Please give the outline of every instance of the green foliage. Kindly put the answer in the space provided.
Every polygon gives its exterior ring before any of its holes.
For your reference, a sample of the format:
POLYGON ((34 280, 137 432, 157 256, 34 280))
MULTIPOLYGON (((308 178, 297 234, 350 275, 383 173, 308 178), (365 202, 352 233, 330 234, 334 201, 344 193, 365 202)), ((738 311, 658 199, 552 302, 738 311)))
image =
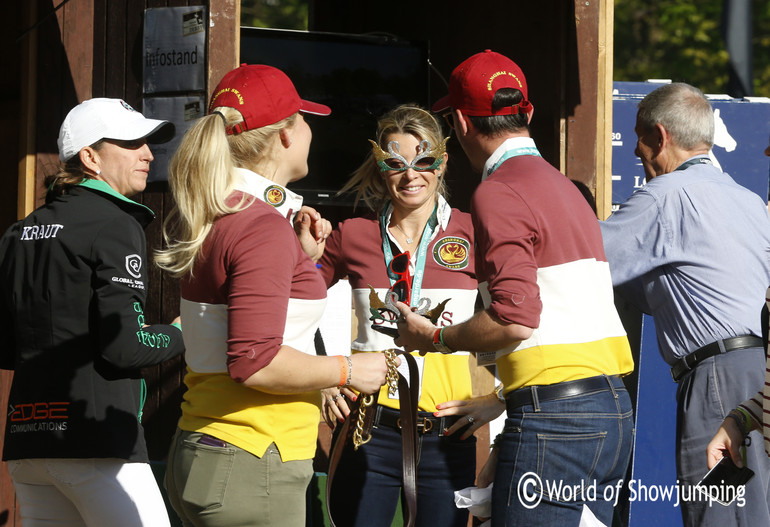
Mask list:
MULTIPOLYGON (((728 81, 728 56, 720 31, 723 0, 700 0, 696 2, 684 2, 680 0, 616 0, 614 10, 615 25, 614 38, 614 80, 641 81, 652 78, 665 78, 689 83, 708 93, 725 93, 728 81)), ((754 0, 752 4, 754 96, 770 96, 770 55, 766 52, 770 47, 770 0, 754 0)))
POLYGON ((753 36, 754 84, 755 95, 770 96, 770 53, 767 51, 770 50, 770 1, 766 0, 753 0, 753 6, 754 32, 753 36))
POLYGON ((308 30, 308 8, 309 0, 241 0, 241 26, 272 28, 303 30, 308 30))

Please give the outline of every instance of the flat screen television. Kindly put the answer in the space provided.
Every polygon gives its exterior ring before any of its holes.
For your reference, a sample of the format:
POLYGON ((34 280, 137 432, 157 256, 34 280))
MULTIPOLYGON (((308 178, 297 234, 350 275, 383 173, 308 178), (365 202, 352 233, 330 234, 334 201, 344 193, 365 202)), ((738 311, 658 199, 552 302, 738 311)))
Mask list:
POLYGON ((314 136, 310 150, 308 176, 290 185, 291 189, 303 196, 306 204, 352 206, 352 196, 336 196, 339 190, 364 159, 371 146, 366 139, 374 138, 377 118, 397 104, 416 103, 424 107, 429 103, 429 45, 427 41, 402 40, 389 35, 356 35, 241 27, 240 63, 271 65, 284 71, 292 80, 302 98, 328 105, 333 110, 330 117, 307 116, 314 136))

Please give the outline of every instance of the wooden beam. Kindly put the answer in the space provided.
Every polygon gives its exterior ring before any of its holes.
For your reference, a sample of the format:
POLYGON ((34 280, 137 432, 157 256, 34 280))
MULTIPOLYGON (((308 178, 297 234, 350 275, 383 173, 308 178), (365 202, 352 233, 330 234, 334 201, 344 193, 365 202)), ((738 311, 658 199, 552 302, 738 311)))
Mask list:
MULTIPOLYGON (((17 220, 25 217, 35 209, 36 169, 36 146, 35 139, 36 135, 37 61, 37 31, 31 31, 24 38, 21 48, 22 55, 21 68, 21 115, 19 133, 18 193, 17 206, 17 220)), ((26 3, 24 11, 24 27, 30 27, 37 21, 37 2, 31 1, 26 3)))
POLYGON ((567 81, 571 88, 567 93, 566 136, 566 169, 564 173, 571 179, 581 182, 593 191, 597 174, 597 129, 599 125, 597 111, 597 96, 600 67, 597 59, 599 55, 599 19, 600 1, 574 0, 574 41, 569 44, 575 49, 568 49, 569 72, 567 81))
POLYGON ((209 7, 208 64, 208 75, 207 84, 209 95, 226 73, 238 66, 240 55, 240 0, 210 0, 209 7))
POLYGON ((600 2, 599 15, 597 90, 597 121, 596 186, 595 195, 597 206, 597 215, 601 220, 605 219, 611 214, 612 182, 612 145, 611 141, 613 118, 612 108, 613 102, 613 50, 614 2, 600 2))
POLYGON ((94 2, 69 2, 58 12, 62 13, 59 18, 61 38, 68 62, 77 100, 79 102, 92 98, 94 30, 94 2))

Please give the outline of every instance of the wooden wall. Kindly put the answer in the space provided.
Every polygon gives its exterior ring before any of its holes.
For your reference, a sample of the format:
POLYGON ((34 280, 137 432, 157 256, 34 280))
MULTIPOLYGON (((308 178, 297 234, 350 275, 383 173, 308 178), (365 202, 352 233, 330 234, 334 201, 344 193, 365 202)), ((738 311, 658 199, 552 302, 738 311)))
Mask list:
MULTIPOLYGON (((9 225, 17 219, 17 199, 18 193, 17 165, 24 157, 20 151, 21 89, 23 44, 16 41, 23 28, 29 25, 21 2, 10 2, 4 9, 6 23, 15 30, 0 31, 0 49, 4 50, 1 63, 3 74, 0 78, 0 169, 3 191, 0 195, 0 232, 4 232, 9 225)), ((15 496, 12 484, 7 474, 5 464, 0 464, 0 526, 11 525, 19 525, 15 496)), ((0 431, 5 429, 8 388, 12 379, 12 372, 0 370, 0 431)), ((0 432, 0 448, 2 447, 3 436, 0 432)))

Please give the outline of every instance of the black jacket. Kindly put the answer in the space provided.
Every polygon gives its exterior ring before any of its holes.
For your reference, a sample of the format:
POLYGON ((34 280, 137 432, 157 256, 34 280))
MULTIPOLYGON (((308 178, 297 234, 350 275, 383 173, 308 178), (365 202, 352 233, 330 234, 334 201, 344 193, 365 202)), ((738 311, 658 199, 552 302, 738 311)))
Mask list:
POLYGON ((141 409, 141 381, 138 369, 170 359, 183 351, 181 329, 170 325, 145 326, 143 307, 146 296, 146 242, 143 228, 155 217, 149 209, 118 194, 102 181, 90 180, 53 199, 7 230, 0 241, 0 368, 14 370, 7 414, 3 459, 42 458, 119 458, 134 461, 147 461, 143 430, 137 416, 141 409))

